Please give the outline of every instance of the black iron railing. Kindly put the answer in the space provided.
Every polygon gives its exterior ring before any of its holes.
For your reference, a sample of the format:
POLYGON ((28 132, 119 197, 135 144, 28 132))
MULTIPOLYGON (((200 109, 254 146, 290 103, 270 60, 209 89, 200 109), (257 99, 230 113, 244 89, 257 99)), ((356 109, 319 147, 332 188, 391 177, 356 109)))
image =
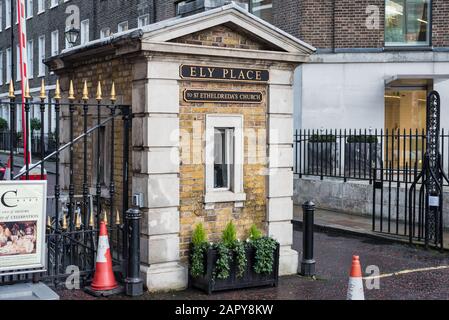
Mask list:
MULTIPOLYGON (((316 176, 322 178, 329 177, 347 180, 366 180, 372 182, 375 174, 377 179, 389 180, 401 182, 413 181, 422 168, 426 149, 426 130, 410 129, 330 129, 326 130, 306 129, 296 131, 294 136, 295 158, 294 173, 300 177, 307 176, 316 176)), ((449 135, 443 128, 439 135, 439 140, 443 167, 447 169, 449 165, 449 135)))
POLYGON ((131 117, 129 106, 116 104, 114 84, 111 90, 111 97, 108 103, 104 103, 101 94, 101 86, 97 89, 96 104, 89 103, 87 84, 84 84, 83 97, 79 100, 75 99, 72 82, 67 99, 62 100, 57 82, 53 103, 46 102, 45 89, 41 90, 40 102, 32 102, 28 92, 24 106, 26 129, 29 133, 30 109, 39 108, 43 128, 46 112, 55 112, 55 134, 47 135, 42 131, 31 136, 31 151, 34 155, 32 163, 25 162, 25 170, 18 171, 16 164, 23 164, 23 158, 17 163, 17 153, 23 152, 26 159, 29 155, 29 149, 25 148, 16 127, 16 111, 22 108, 23 102, 17 102, 11 89, 9 101, 0 103, 9 107, 9 130, 0 135, 0 148, 7 153, 11 162, 10 180, 28 179, 37 173, 42 179, 46 171, 48 183, 46 246, 47 250, 47 269, 45 273, 37 273, 33 270, 27 270, 21 274, 0 276, 0 284, 15 282, 38 276, 55 284, 61 283, 70 273, 67 268, 71 266, 77 267, 83 280, 88 282, 95 267, 95 258, 100 222, 105 221, 108 227, 110 246, 115 271, 122 277, 126 277, 127 237, 125 214, 128 209, 129 183, 129 138, 131 117), (116 157, 120 157, 121 173, 123 177, 117 177, 117 171, 114 167, 116 157), (99 131, 107 127, 112 134, 102 137, 99 131), (116 192, 116 180, 122 183, 120 196, 116 192), (121 125, 122 136, 118 141, 116 132, 121 125), (104 171, 106 161, 110 163, 108 172, 104 171), (63 136, 69 137, 68 141, 61 142, 63 136), (53 170, 47 170, 50 160, 53 170), (60 184, 62 180, 66 181, 65 187, 60 184), (121 150, 119 155, 115 148, 121 150))

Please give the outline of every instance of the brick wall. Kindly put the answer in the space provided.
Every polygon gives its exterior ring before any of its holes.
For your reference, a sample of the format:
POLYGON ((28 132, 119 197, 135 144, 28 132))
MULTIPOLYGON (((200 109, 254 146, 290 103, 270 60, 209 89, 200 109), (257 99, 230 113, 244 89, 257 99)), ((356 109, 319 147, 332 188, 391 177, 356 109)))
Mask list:
MULTIPOLYGON (((190 81, 182 81, 180 85, 180 131, 189 133, 190 139, 181 136, 180 199, 180 253, 182 261, 187 260, 192 231, 199 222, 204 223, 210 241, 220 240, 223 229, 231 219, 237 227, 239 239, 246 239, 248 231, 252 224, 256 223, 261 229, 265 230, 266 210, 266 191, 264 170, 266 166, 266 148, 265 141, 259 141, 262 149, 256 154, 264 156, 249 160, 248 138, 244 143, 244 172, 243 185, 247 198, 243 208, 235 208, 233 203, 225 203, 215 204, 214 209, 206 210, 204 204, 205 186, 204 141, 200 140, 201 145, 198 149, 202 154, 193 154, 193 139, 204 137, 206 121, 206 114, 222 113, 227 114, 244 114, 244 129, 266 136, 267 86, 259 84, 245 84, 190 81), (187 88, 194 88, 218 90, 255 91, 263 91, 263 101, 259 104, 238 104, 188 103, 183 100, 183 90, 187 88)), ((256 41, 238 34, 227 27, 214 27, 203 32, 175 40, 175 42, 200 44, 211 46, 245 48, 256 50, 265 47, 256 41)))
MULTIPOLYGON (((181 141, 180 194, 180 250, 182 260, 186 262, 192 232, 195 226, 200 222, 204 223, 210 241, 215 241, 220 239, 223 230, 228 222, 232 220, 237 227, 239 239, 244 239, 248 238, 248 231, 252 224, 256 223, 261 229, 265 229, 266 210, 264 164, 265 159, 258 159, 257 163, 248 161, 248 139, 245 139, 244 152, 245 156, 243 185, 247 198, 243 208, 234 208, 234 203, 226 203, 216 204, 213 210, 206 210, 204 206, 205 184, 205 165, 202 159, 198 163, 190 160, 197 158, 204 159, 204 141, 200 149, 202 154, 193 155, 190 140, 185 138, 181 141)), ((184 88, 198 88, 222 90, 263 91, 263 103, 253 105, 199 103, 193 104, 180 100, 180 126, 181 132, 189 132, 191 137, 194 138, 194 126, 199 129, 200 136, 204 136, 206 114, 244 114, 244 130, 266 133, 266 86, 255 84, 240 84, 184 81, 181 85, 181 97, 184 88)), ((262 154, 266 155, 266 150, 258 150, 262 154)))
POLYGON ((265 46, 247 37, 245 37, 229 28, 225 26, 218 26, 216 27, 210 28, 202 31, 184 36, 174 40, 173 42, 189 44, 209 46, 228 48, 249 49, 258 50, 269 50, 265 46))
POLYGON ((445 0, 433 0, 433 9, 432 13, 433 17, 432 32, 432 43, 434 47, 449 47, 449 24, 448 20, 449 14, 449 1, 445 0))
POLYGON ((320 49, 328 48, 332 48, 333 42, 333 9, 332 0, 302 0, 301 3, 299 23, 298 27, 299 29, 299 35, 300 39, 320 49))
POLYGON ((384 13, 385 11, 384 0, 361 0, 357 1, 347 0, 336 1, 335 12, 335 48, 382 48, 384 44, 384 13), (369 29, 366 24, 367 18, 370 15, 366 12, 368 5, 375 5, 380 9, 379 29, 369 29))

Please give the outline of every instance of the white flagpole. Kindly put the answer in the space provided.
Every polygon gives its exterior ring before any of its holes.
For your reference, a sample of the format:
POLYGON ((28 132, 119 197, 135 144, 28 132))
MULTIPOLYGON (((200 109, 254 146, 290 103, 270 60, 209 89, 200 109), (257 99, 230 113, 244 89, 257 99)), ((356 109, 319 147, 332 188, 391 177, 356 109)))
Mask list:
POLYGON ((31 163, 31 139, 30 132, 27 132, 26 118, 25 113, 25 93, 28 82, 27 73, 27 46, 26 25, 26 21, 25 0, 17 0, 18 25, 19 39, 20 70, 21 78, 22 104, 22 128, 24 144, 24 157, 25 163, 31 163), (26 155, 28 152, 28 159, 26 155), (28 150, 26 153, 25 150, 28 150))

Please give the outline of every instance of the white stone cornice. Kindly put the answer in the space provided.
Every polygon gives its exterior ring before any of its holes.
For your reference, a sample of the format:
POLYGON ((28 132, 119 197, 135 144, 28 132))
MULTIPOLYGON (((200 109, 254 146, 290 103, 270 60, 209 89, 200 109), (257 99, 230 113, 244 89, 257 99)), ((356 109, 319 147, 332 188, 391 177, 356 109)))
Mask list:
POLYGON ((184 54, 217 57, 229 57, 255 60, 264 60, 279 61, 297 63, 309 62, 309 56, 301 53, 290 53, 273 51, 257 50, 251 50, 231 48, 218 48, 198 45, 184 44, 165 42, 142 42, 142 50, 154 52, 162 52, 174 54, 184 54))

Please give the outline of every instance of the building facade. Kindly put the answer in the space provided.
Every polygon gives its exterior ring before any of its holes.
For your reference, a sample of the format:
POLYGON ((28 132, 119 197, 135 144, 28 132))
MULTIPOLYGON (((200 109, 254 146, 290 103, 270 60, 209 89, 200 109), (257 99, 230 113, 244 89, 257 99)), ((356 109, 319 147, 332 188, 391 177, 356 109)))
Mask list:
MULTIPOLYGON (((357 1, 331 0, 307 1, 300 1, 300 9, 299 37, 317 47, 317 52, 312 59, 312 63, 298 70, 297 75, 303 85, 297 87, 296 127, 307 129, 334 128, 421 129, 425 129, 425 101, 428 92, 434 89, 440 92, 442 99, 442 114, 448 111, 449 83, 449 37, 447 19, 449 12, 449 2, 438 0, 393 0, 357 1)), ((449 126, 449 118, 442 116, 442 127, 449 126)))
MULTIPOLYGON (((131 174, 132 194, 142 195, 141 275, 148 290, 182 289, 186 287, 190 243, 193 229, 199 223, 204 223, 209 242, 219 240, 227 223, 234 221, 239 239, 246 239, 253 223, 280 243, 279 274, 284 275, 297 273, 298 253, 292 249, 293 229, 291 222, 293 211, 293 146, 291 142, 293 131, 293 72, 298 65, 307 62, 314 48, 264 21, 255 17, 237 5, 231 4, 190 16, 170 20, 112 37, 108 40, 88 43, 85 47, 72 48, 48 60, 48 64, 61 80, 62 96, 66 99, 70 80, 75 78, 75 91, 79 95, 84 80, 92 93, 98 80, 110 89, 113 80, 117 80, 117 103, 130 104, 133 113, 131 130, 132 158, 131 174)), ((62 129, 71 126, 66 109, 62 129)), ((70 165, 63 160, 62 170, 67 173, 70 165)), ((120 132, 114 132, 118 145, 121 138, 120 132)), ((74 164, 77 168, 82 165, 81 159, 74 164)), ((96 113, 89 117, 95 123, 96 113)), ((67 143, 69 137, 65 134, 63 143, 67 143)), ((79 135, 82 126, 78 125, 76 129, 79 135)))

